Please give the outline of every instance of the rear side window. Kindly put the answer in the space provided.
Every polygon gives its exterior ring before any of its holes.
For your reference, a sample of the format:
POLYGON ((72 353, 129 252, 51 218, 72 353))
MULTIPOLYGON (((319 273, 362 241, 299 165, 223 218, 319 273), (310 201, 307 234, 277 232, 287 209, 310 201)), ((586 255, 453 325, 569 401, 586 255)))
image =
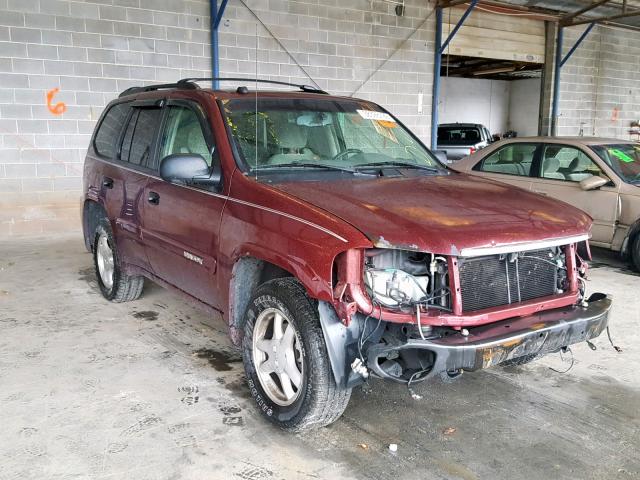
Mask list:
POLYGON ((112 159, 115 157, 116 145, 120 132, 129 112, 130 106, 127 104, 116 104, 108 110, 96 133, 94 141, 94 147, 97 154, 108 159, 112 159))
POLYGON ((537 147, 536 144, 515 143, 501 148, 484 159, 474 167, 474 170, 479 171, 521 176, 530 176, 532 164, 537 147))
POLYGON ((161 117, 161 108, 136 108, 131 118, 124 135, 120 155, 120 160, 141 166, 149 166, 149 160, 152 154, 153 142, 154 136, 161 117))

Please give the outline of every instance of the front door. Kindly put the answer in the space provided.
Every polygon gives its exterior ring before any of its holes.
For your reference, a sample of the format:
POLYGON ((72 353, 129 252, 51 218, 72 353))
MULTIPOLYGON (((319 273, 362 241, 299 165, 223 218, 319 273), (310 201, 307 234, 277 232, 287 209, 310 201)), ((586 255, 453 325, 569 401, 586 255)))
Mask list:
MULTIPOLYGON (((225 197, 215 191, 193 187, 171 184, 155 176, 150 179, 145 189, 145 197, 148 203, 145 213, 144 229, 143 233, 149 259, 155 274, 163 280, 208 304, 215 307, 219 306, 220 300, 214 287, 217 267, 218 233, 225 197)), ((218 162, 213 136, 203 109, 195 101, 170 101, 165 108, 163 127, 160 135, 157 160, 172 154, 200 154, 211 167, 213 162, 218 162)))
POLYGON ((594 219, 591 242, 603 246, 609 246, 612 242, 616 224, 618 208, 618 186, 613 182, 598 189, 585 191, 580 187, 580 181, 595 175, 609 179, 606 175, 594 161, 583 151, 576 147, 559 144, 544 144, 541 156, 539 173, 533 180, 532 191, 558 199, 570 204, 584 211, 594 219))

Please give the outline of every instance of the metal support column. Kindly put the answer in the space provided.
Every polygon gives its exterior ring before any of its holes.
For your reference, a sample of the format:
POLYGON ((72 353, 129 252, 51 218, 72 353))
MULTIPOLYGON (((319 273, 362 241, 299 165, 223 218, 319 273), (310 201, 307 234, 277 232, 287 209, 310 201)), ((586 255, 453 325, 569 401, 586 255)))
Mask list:
POLYGON ((437 147, 438 113, 438 109, 440 84, 440 76, 442 52, 441 46, 442 40, 442 25, 443 13, 442 8, 436 6, 436 25, 435 36, 434 59, 434 66, 432 100, 431 133, 431 149, 436 151, 437 147))
POLYGON ((217 90, 219 87, 219 82, 216 78, 220 77, 219 72, 219 50, 218 31, 228 0, 223 0, 219 8, 218 5, 218 0, 210 0, 210 23, 211 45, 212 77, 213 77, 212 88, 217 90))
POLYGON ((556 136, 557 132, 557 121, 559 105, 559 100, 560 94, 559 90, 560 86, 560 78, 562 58, 563 32, 563 27, 559 25, 558 28, 556 38, 555 66, 554 70, 553 93, 552 113, 551 124, 551 136, 556 136))
POLYGON ((477 4, 479 0, 472 0, 466 10, 457 23, 444 42, 442 42, 442 31, 443 11, 442 7, 436 6, 436 25, 434 55, 434 76, 433 81, 432 104, 431 141, 431 150, 437 150, 438 109, 440 86, 440 75, 442 55, 448 45, 457 33, 477 4))
POLYGON ((552 117, 551 122, 551 136, 557 136, 557 129, 560 95, 560 82, 561 70, 564 65, 570 58, 590 32, 595 25, 595 23, 591 23, 584 31, 564 57, 562 56, 563 40, 564 27, 562 25, 558 25, 556 41, 555 64, 554 74, 553 91, 552 117))

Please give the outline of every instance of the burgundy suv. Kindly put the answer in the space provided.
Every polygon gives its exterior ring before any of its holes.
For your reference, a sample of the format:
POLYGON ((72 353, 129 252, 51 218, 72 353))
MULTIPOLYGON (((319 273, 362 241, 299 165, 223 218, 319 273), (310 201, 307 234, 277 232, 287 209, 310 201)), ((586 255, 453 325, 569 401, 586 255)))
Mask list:
POLYGON ((230 91, 200 89, 195 78, 171 84, 128 89, 106 108, 92 138, 84 168, 84 239, 93 254, 98 281, 105 298, 119 303, 140 297, 145 278, 177 291, 208 310, 223 313, 233 342, 242 349, 248 387, 264 415, 282 428, 294 431, 335 422, 347 406, 352 388, 372 375, 411 385, 436 376, 448 381, 466 372, 506 363, 519 364, 597 336, 606 328, 611 302, 603 293, 585 299, 582 276, 585 267, 575 246, 587 240, 592 220, 577 208, 513 187, 449 170, 391 114, 370 101, 333 96, 306 86, 293 86, 301 91, 256 91, 253 79, 230 91))

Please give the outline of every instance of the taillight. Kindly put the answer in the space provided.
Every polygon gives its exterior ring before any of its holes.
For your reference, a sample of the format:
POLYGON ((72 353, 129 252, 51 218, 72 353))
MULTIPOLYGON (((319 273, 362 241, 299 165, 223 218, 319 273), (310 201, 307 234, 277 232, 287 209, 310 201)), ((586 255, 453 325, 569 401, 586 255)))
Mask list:
POLYGON ((475 147, 471 147, 470 150, 470 154, 474 154, 476 152, 476 148, 475 147))

